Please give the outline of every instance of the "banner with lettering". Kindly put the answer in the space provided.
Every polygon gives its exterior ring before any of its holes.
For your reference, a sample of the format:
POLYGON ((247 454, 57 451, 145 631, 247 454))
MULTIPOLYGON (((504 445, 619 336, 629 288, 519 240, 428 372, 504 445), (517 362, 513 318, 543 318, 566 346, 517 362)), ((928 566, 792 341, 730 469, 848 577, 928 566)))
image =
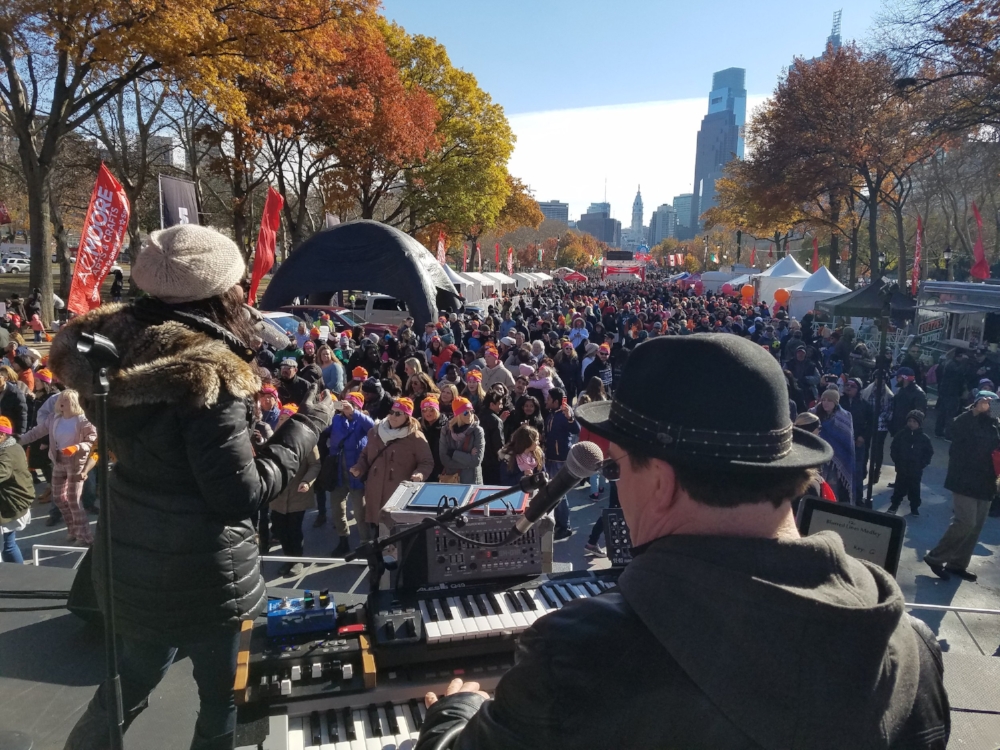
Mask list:
POLYGON ((513 260, 514 252, 513 247, 509 247, 507 255, 507 272, 510 276, 513 272, 513 260))
POLYGON ((159 175, 159 184, 161 203, 161 229, 180 224, 199 224, 199 215, 195 182, 159 175))
POLYGON ((444 265, 446 262, 446 257, 445 236, 442 230, 439 234, 437 244, 437 259, 440 264, 444 265))
POLYGON ((126 236, 130 213, 130 206, 122 186, 102 162, 85 219, 67 305, 68 310, 76 314, 82 314, 101 306, 100 288, 116 259, 126 236))

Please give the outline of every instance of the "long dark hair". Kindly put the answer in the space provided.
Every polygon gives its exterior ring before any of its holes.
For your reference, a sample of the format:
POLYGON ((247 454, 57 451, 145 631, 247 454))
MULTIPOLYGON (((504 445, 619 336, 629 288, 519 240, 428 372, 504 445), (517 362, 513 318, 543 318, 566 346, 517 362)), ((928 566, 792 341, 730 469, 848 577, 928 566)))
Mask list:
POLYGON ((175 309, 201 316, 226 329, 248 347, 257 336, 253 322, 248 311, 244 307, 244 291, 238 284, 228 290, 219 295, 196 301, 171 305, 175 309))

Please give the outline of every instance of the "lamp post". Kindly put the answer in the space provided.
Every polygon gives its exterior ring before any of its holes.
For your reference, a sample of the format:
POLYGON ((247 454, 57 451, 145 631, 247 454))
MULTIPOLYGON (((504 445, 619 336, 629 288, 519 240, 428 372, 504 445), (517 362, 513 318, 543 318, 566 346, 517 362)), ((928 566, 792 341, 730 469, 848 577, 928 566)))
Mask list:
POLYGON ((886 257, 885 252, 880 250, 878 254, 878 260, 879 278, 885 275, 886 257))
POLYGON ((952 251, 949 244, 947 245, 943 252, 943 256, 945 263, 946 281, 950 281, 950 264, 952 256, 952 251))

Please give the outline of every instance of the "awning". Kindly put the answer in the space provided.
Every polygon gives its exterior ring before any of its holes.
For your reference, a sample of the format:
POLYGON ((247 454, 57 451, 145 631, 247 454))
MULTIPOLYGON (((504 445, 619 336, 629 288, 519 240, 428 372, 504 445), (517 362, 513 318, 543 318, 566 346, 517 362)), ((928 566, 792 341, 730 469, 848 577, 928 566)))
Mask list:
POLYGON ((933 311, 937 312, 958 314, 979 313, 1000 313, 1000 309, 995 305, 980 304, 963 302, 946 301, 929 304, 922 304, 917 308, 922 311, 933 311))

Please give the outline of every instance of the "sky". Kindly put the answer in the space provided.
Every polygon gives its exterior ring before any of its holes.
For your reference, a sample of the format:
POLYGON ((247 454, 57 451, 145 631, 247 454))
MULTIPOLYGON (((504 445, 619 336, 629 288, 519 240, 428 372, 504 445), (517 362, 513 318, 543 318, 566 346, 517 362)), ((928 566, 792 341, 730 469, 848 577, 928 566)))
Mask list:
POLYGON ((828 5, 791 0, 765 0, 759 3, 727 0, 382 0, 384 14, 412 33, 432 36, 446 46, 453 64, 475 74, 481 87, 504 107, 518 140, 508 169, 531 186, 537 199, 568 202, 573 220, 592 202, 604 200, 605 189, 615 217, 628 224, 637 187, 641 184, 646 224, 655 207, 692 188, 696 134, 705 113, 713 72, 734 66, 747 70, 748 115, 764 101, 793 57, 821 55, 830 32, 834 10, 842 10, 842 40, 864 40, 879 11, 879 0, 836 0, 828 5))

